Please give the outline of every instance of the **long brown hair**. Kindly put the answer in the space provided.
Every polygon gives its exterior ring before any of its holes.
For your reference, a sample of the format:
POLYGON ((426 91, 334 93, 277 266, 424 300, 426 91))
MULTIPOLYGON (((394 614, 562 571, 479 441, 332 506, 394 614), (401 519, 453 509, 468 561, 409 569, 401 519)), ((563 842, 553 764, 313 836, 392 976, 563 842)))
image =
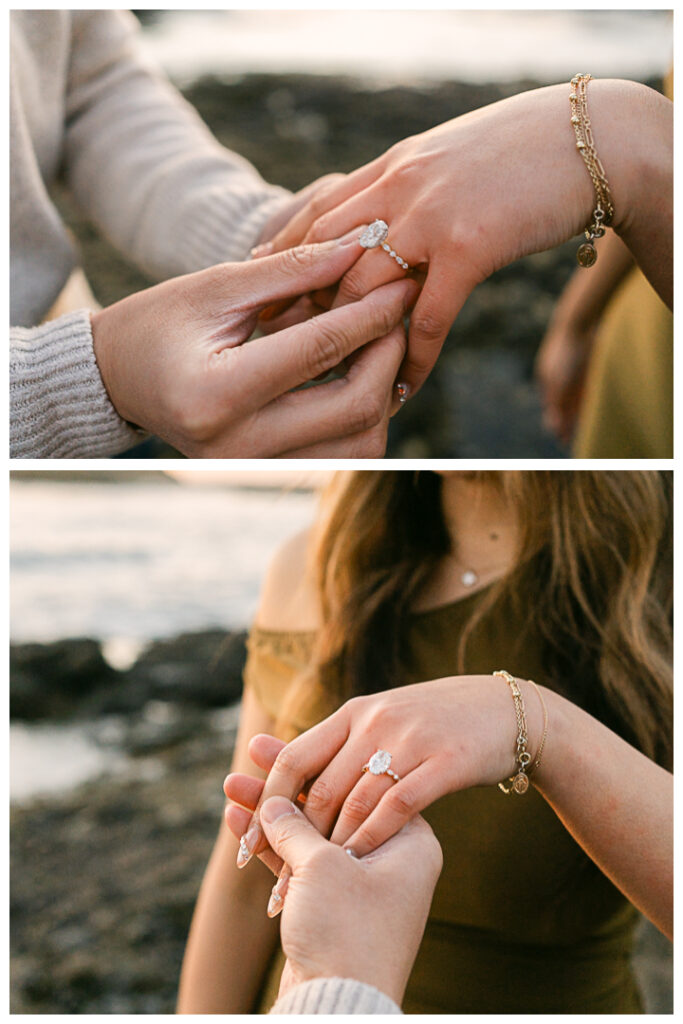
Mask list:
MULTIPOLYGON (((650 757, 670 767, 672 752, 672 474, 652 471, 511 471, 479 474, 500 487, 517 512, 520 542, 515 567, 494 585, 478 604, 459 641, 458 672, 465 672, 468 639, 476 625, 504 595, 512 599, 542 639, 547 678, 571 680, 571 697, 650 757)), ((318 679, 334 680, 337 703, 357 693, 392 688, 401 677, 407 618, 419 592, 441 558, 450 551, 451 540, 442 505, 440 477, 431 471, 362 471, 336 474, 327 492, 313 547, 313 570, 323 612, 314 668, 318 679)))

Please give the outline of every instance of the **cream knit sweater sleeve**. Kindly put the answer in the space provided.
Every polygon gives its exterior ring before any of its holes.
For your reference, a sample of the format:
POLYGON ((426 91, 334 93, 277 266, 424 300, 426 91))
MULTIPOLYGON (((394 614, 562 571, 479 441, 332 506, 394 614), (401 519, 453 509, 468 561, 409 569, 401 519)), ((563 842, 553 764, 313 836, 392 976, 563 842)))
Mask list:
POLYGON ((73 11, 66 98, 64 153, 67 180, 76 199, 90 217, 125 254, 154 277, 164 278, 201 269, 219 262, 245 260, 267 220, 289 194, 265 183, 247 161, 219 145, 196 113, 162 75, 147 65, 139 50, 136 19, 125 11, 73 11))
POLYGON ((401 1014, 400 1008, 387 996, 371 986, 352 979, 332 978, 318 978, 295 986, 276 1002, 269 1013, 274 1014, 401 1014))
POLYGON ((130 13, 107 10, 90 11, 13 11, 12 17, 11 108, 11 216, 12 324, 10 335, 10 451, 12 457, 98 457, 122 452, 141 438, 117 414, 108 397, 94 357, 88 311, 83 311, 40 325, 75 265, 74 249, 47 190, 60 168, 78 204, 126 256, 159 280, 222 262, 246 259, 268 219, 289 199, 287 191, 267 184, 247 161, 220 146, 195 112, 155 68, 148 65, 139 49, 137 23, 130 13))
POLYGON ((45 457, 55 458, 104 457, 131 447, 143 438, 119 417, 109 399, 101 380, 94 356, 89 310, 79 310, 33 328, 10 328, 11 457, 16 458, 45 457))

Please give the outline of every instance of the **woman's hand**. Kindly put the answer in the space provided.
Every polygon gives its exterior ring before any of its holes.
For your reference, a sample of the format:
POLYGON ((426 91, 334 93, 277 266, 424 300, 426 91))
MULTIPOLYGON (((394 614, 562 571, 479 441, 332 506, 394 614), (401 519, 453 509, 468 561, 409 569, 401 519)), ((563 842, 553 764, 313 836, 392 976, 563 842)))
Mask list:
POLYGON ((280 986, 280 997, 294 984, 320 977, 352 978, 376 987, 400 1005, 424 929, 433 892, 443 862, 439 843, 424 820, 416 816, 397 835, 371 855, 360 860, 347 856, 343 850, 324 839, 290 802, 278 796, 265 802, 260 812, 267 840, 291 871, 286 906, 282 913, 281 942, 287 959, 280 986))
MULTIPOLYGON (((508 686, 502 678, 490 676, 463 676, 445 678, 352 699, 334 714, 277 751, 278 740, 263 736, 254 737, 249 746, 250 757, 264 769, 272 765, 262 792, 262 782, 239 775, 227 777, 224 788, 227 796, 245 809, 275 794, 294 800, 306 788, 305 814, 323 835, 363 856, 395 834, 408 820, 444 794, 474 786, 494 784, 514 773, 517 728, 514 705, 508 686), (362 773, 363 767, 378 749, 392 753, 391 769, 400 777, 398 783, 385 774, 362 773)), ((243 848, 238 864, 243 867, 251 856, 266 850, 257 813, 247 822, 241 808, 227 808, 226 817, 230 829, 243 828, 243 848)), ((532 755, 537 750, 542 732, 542 709, 531 684, 522 682, 532 755)))
MULTIPOLYGON (((408 355, 399 376, 415 391, 431 370, 447 332, 473 287, 499 268, 528 253, 547 249, 580 233, 589 221, 595 202, 592 182, 577 150, 570 122, 569 83, 524 93, 469 113, 396 145, 384 155, 340 181, 323 187, 273 242, 275 248, 338 236, 357 223, 381 219, 387 222, 391 247, 412 267, 427 266, 427 279, 411 319, 408 355)), ((615 208, 614 228, 620 233, 665 301, 672 301, 672 192, 671 103, 648 88, 631 82, 602 80, 590 82, 588 104, 597 150, 607 172, 615 208)), ((382 249, 369 250, 345 276, 334 304, 342 305, 405 273, 382 249)))
POLYGON ((259 311, 269 303, 335 284, 361 255, 357 229, 348 237, 316 246, 307 245, 250 263, 221 265, 160 284, 92 314, 94 349, 100 372, 112 402, 122 418, 160 436, 191 457, 376 457, 383 456, 394 381, 406 348, 401 319, 416 298, 417 286, 409 281, 394 282, 369 294, 361 301, 244 344, 254 331, 259 311), (337 366, 345 357, 351 357, 346 376, 314 388, 292 391, 337 366))

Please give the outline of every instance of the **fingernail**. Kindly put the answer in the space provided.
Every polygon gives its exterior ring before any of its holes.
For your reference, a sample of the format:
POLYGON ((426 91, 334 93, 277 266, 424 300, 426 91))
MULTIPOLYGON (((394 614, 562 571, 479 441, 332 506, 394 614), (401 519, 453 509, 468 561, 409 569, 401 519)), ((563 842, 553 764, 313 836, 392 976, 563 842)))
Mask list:
POLYGON ((352 848, 345 848, 345 852, 352 858, 355 859, 359 859, 358 856, 352 848))
POLYGON ((273 242, 267 242, 256 246, 252 249, 250 254, 252 259, 256 259, 268 255, 272 252, 274 247, 273 242))
POLYGON ((241 837, 239 845, 239 850, 236 863, 238 868, 243 868, 249 861, 257 844, 261 831, 259 824, 254 822, 250 827, 246 833, 241 837))
POLYGON ((286 865, 284 865, 278 880, 272 890, 269 900, 267 910, 267 915, 272 918, 278 915, 282 910, 291 875, 291 869, 286 865))
POLYGON ((404 382, 396 382, 395 387, 400 405, 404 405, 407 401, 410 395, 410 386, 404 382))
POLYGON ((295 805, 290 801, 284 797, 272 797, 265 801, 260 810, 260 814, 261 820, 270 824, 285 815, 299 812, 295 805))
POLYGON ((274 889, 271 893, 267 907, 267 915, 270 919, 276 917, 281 911, 283 907, 283 899, 274 889))

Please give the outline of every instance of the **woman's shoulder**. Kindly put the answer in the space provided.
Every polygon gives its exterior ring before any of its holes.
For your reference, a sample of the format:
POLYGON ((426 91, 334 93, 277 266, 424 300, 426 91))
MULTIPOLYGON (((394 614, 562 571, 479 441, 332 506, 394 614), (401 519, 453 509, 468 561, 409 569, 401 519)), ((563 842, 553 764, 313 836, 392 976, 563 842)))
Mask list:
POLYGON ((270 564, 263 582, 259 607, 255 621, 256 629, 277 632, 307 632, 316 630, 320 623, 320 608, 316 588, 311 554, 312 542, 312 529, 307 529, 288 539, 276 552, 270 564))

